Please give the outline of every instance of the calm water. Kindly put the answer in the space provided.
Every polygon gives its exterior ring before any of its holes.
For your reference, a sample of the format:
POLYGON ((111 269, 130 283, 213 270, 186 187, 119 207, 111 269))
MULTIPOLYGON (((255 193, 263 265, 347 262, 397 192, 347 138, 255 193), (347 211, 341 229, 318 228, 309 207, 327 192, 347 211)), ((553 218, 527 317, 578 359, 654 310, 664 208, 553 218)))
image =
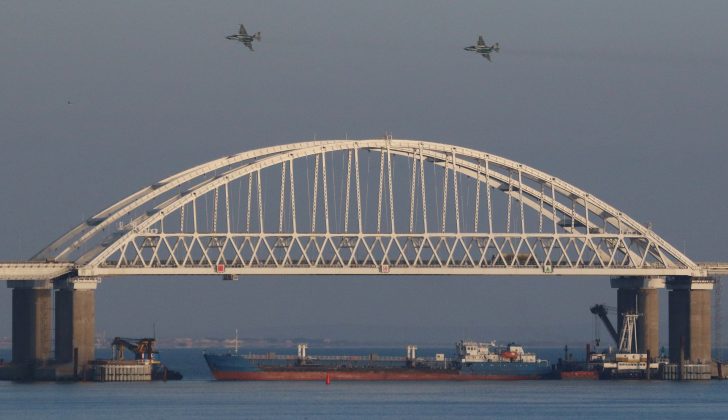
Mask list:
POLYGON ((382 417, 398 418, 489 417, 495 418, 538 417, 577 418, 591 417, 630 418, 638 416, 650 418, 725 418, 728 413, 728 382, 711 381, 694 383, 618 381, 548 381, 444 383, 355 383, 335 382, 328 386, 322 383, 217 382, 211 379, 199 350, 195 349, 163 350, 163 358, 171 368, 182 370, 185 380, 165 383, 83 383, 63 384, 47 383, 25 384, 0 382, 0 419, 21 418, 199 418, 206 417, 235 418, 327 418, 382 417))

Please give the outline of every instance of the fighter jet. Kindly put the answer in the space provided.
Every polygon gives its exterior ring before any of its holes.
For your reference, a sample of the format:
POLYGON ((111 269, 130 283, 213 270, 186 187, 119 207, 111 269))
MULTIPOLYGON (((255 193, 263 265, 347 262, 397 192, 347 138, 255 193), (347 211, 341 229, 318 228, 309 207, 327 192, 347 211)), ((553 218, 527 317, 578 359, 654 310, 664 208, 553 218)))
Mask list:
POLYGON ((252 51, 254 51, 252 44, 253 40, 261 41, 261 33, 257 32, 253 35, 249 35, 246 30, 243 24, 240 24, 239 33, 227 36, 226 39, 231 40, 235 40, 241 42, 248 48, 252 51))
POLYGON ((500 51, 499 43, 496 43, 490 46, 486 44, 482 35, 479 37, 476 45, 469 46, 464 48, 464 50, 469 51, 475 52, 481 55, 489 61, 492 61, 489 53, 496 52, 500 51))

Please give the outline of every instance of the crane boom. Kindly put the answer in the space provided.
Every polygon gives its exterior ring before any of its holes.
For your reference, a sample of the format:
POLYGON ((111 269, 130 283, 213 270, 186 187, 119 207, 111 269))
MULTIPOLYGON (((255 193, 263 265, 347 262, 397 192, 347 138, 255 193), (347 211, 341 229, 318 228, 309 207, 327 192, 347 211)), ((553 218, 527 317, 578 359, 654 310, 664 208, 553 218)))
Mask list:
POLYGON ((113 359, 118 360, 124 360, 124 348, 134 353, 135 360, 153 360, 156 358, 153 356, 159 353, 155 348, 155 338, 127 338, 117 337, 113 340, 112 345, 113 359))
POLYGON ((620 342, 619 337, 616 330, 607 316, 607 307, 602 304, 596 304, 590 308, 590 312, 595 315, 599 317, 607 329, 610 335, 618 346, 620 342))

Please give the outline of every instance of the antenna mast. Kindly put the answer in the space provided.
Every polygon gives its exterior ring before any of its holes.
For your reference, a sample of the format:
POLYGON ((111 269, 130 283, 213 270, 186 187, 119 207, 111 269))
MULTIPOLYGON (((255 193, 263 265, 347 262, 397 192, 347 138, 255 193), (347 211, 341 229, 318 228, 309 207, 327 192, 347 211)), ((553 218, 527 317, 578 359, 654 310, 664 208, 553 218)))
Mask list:
POLYGON ((620 339, 619 348, 620 353, 637 353, 638 351, 637 334, 636 321, 640 314, 631 314, 625 313, 623 316, 623 326, 620 339))

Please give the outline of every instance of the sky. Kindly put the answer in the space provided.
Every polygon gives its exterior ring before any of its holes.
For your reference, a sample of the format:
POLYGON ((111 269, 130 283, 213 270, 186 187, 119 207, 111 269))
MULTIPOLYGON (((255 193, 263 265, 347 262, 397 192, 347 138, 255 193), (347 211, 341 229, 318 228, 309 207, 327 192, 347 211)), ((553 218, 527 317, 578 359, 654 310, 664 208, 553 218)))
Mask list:
MULTIPOLYGON (((0 260, 25 260, 79 222, 142 187, 194 165, 253 148, 318 138, 370 138, 392 133, 394 137, 434 140, 486 151, 522 162, 575 184, 645 224, 696 261, 728 261, 728 237, 725 157, 728 153, 727 25, 728 3, 721 1, 366 1, 125 1, 0 1, 0 239, 0 260), (462 48, 473 44, 479 35, 502 46, 491 62, 462 48), (237 32, 238 24, 263 35, 252 52, 224 36, 237 32)), ((465 337, 529 342, 584 343, 592 338, 591 303, 616 303, 616 293, 604 278, 368 278, 254 277, 224 283, 217 278, 106 278, 97 291, 97 333, 134 336, 149 334, 155 322, 159 337, 227 337, 238 328, 242 337, 323 337, 381 343, 421 342, 446 343, 465 337)), ((0 337, 11 335, 11 290, 0 287, 0 337)), ((666 295, 661 292, 662 342, 666 342, 666 295)))

